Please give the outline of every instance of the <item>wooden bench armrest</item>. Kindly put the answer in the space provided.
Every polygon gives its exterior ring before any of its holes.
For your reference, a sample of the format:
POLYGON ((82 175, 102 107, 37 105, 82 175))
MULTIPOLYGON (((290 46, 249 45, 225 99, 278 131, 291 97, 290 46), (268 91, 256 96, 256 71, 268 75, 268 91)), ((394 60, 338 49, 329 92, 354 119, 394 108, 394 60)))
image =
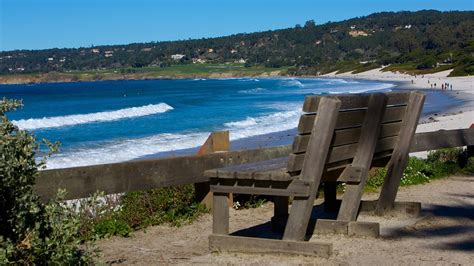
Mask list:
POLYGON ((222 168, 206 170, 203 175, 209 178, 230 179, 242 179, 261 180, 284 181, 288 181, 294 179, 287 171, 286 167, 287 165, 288 157, 284 157, 252 163, 230 166, 222 168))

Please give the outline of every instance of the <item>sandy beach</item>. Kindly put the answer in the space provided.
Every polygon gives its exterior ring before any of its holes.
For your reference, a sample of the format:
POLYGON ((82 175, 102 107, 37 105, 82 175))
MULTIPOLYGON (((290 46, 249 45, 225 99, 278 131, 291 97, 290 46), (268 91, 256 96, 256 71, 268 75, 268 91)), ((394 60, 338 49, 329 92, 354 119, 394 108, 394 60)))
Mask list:
MULTIPOLYGON (((390 72, 382 72, 381 68, 376 69, 356 74, 346 73, 336 74, 335 72, 324 75, 324 77, 343 78, 373 80, 395 82, 403 82, 402 88, 422 90, 437 90, 445 92, 464 101, 464 105, 454 107, 432 115, 422 121, 417 128, 417 132, 427 132, 441 130, 446 130, 467 128, 474 123, 474 76, 454 77, 447 77, 452 70, 443 71, 431 74, 421 75, 410 75, 402 73, 390 72), (446 90, 441 90, 441 85, 446 83, 449 84, 446 90)), ((427 152, 413 153, 412 156, 422 157, 426 157, 427 152)))

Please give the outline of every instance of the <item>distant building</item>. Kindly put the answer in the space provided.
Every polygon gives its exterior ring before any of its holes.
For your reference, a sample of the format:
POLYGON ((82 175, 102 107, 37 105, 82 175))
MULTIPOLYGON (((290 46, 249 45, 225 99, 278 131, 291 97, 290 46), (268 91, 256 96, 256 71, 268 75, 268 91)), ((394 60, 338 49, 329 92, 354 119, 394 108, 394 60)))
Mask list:
POLYGON ((232 54, 237 53, 237 50, 233 49, 229 52, 232 54))
POLYGON ((352 37, 366 36, 370 35, 366 32, 361 30, 353 30, 349 32, 349 35, 352 37))
POLYGON ((200 58, 192 58, 192 62, 196 64, 196 63, 200 63, 200 64, 208 62, 204 59, 200 58))
POLYGON ((105 51, 105 57, 112 57, 113 55, 113 51, 105 51))
POLYGON ((175 55, 171 55, 171 59, 176 60, 180 60, 186 56, 183 54, 173 54, 175 55))
POLYGON ((65 62, 66 60, 65 56, 64 58, 63 56, 62 59, 61 57, 59 61, 61 62, 65 62))
POLYGON ((214 52, 215 51, 211 48, 209 48, 208 51, 210 53, 214 52))
POLYGON ((46 60, 51 61, 55 60, 54 59, 53 57, 50 57, 46 60))
POLYGON ((142 49, 141 50, 141 51, 148 52, 149 52, 153 49, 151 48, 144 48, 142 49))
POLYGON ((355 25, 351 25, 350 28, 351 29, 353 30, 357 27, 355 25))
POLYGON ((93 53, 100 53, 100 50, 95 48, 91 50, 93 53))
POLYGON ((242 58, 238 60, 233 61, 235 62, 233 63, 238 63, 242 64, 246 63, 246 60, 242 58))
POLYGON ((411 24, 405 25, 404 29, 405 28, 406 29, 409 29, 413 26, 411 24))

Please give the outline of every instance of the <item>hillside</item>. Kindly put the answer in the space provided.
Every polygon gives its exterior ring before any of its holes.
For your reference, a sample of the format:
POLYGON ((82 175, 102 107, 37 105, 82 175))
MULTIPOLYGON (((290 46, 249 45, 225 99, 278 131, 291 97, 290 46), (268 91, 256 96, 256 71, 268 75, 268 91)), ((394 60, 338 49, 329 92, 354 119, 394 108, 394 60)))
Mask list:
POLYGON ((56 72, 63 73, 77 73, 93 71, 115 70, 115 73, 127 74, 144 71, 148 69, 167 68, 173 65, 198 64, 222 64, 227 63, 240 64, 246 67, 284 68, 287 75, 319 74, 336 71, 363 71, 386 65, 391 65, 387 70, 396 70, 414 73, 428 73, 454 68, 452 75, 474 75, 474 11, 457 12, 443 12, 427 10, 415 12, 384 12, 338 22, 333 22, 317 25, 312 21, 307 21, 303 26, 297 25, 292 28, 245 34, 239 34, 216 38, 163 42, 139 43, 124 45, 112 45, 88 47, 39 50, 21 50, 0 52, 0 75, 37 74, 56 72))

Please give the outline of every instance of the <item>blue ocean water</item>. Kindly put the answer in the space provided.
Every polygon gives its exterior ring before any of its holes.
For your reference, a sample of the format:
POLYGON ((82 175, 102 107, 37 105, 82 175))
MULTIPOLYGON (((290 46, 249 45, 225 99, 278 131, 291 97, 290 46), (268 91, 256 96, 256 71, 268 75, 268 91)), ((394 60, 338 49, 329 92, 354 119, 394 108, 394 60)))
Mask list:
MULTIPOLYGON (((48 160, 48 168, 59 168, 125 161, 162 152, 191 148, 201 145, 212 130, 231 130, 231 141, 291 129, 296 127, 305 95, 328 93, 357 93, 371 91, 390 91, 396 84, 370 81, 338 79, 282 78, 236 78, 234 79, 195 79, 173 80, 115 81, 64 83, 21 85, 0 85, 0 97, 23 99, 24 108, 7 115, 19 127, 30 131, 39 137, 61 142, 61 150, 48 160)), ((439 111, 439 102, 444 100, 453 105, 453 101, 433 93, 426 105, 426 113, 439 111)))

